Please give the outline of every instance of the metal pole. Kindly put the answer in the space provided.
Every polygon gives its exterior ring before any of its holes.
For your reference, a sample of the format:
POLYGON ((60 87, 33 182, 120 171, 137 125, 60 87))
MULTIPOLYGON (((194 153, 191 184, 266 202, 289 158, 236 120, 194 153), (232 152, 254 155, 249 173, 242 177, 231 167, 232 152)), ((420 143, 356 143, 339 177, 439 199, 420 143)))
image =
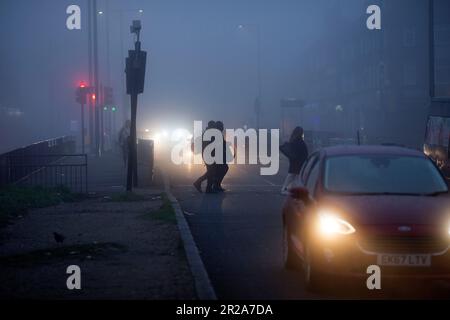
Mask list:
POLYGON ((86 153, 85 152, 85 122, 84 111, 85 105, 83 102, 81 105, 81 134, 82 150, 82 154, 86 153))
MULTIPOLYGON (((126 88, 126 80, 124 76, 123 78, 123 86, 122 107, 123 121, 125 121, 130 118, 129 117, 129 113, 127 112, 128 108, 127 107, 128 101, 125 88, 126 88)), ((125 59, 124 50, 123 29, 123 13, 121 10, 120 15, 120 42, 122 58, 122 72, 126 71, 125 70, 125 59)))
POLYGON ((132 111, 131 118, 131 137, 132 149, 131 147, 132 155, 133 178, 133 187, 138 187, 138 179, 137 156, 137 137, 136 133, 137 109, 137 103, 138 99, 137 94, 132 94, 131 97, 131 113, 132 111))
POLYGON ((115 137, 117 133, 116 130, 116 114, 117 110, 116 108, 116 112, 112 112, 112 125, 111 140, 113 147, 113 149, 115 149, 114 137, 115 137))
POLYGON ((262 89, 261 72, 261 35, 260 26, 259 24, 256 26, 257 30, 257 75, 258 95, 258 103, 256 113, 256 124, 257 128, 255 129, 259 129, 260 125, 261 102, 262 89))
MULTIPOLYGON (((110 51, 110 20, 109 5, 109 1, 106 1, 106 8, 107 12, 106 21, 106 57, 107 79, 107 86, 111 88, 111 78, 110 51)), ((104 116, 102 116, 103 125, 102 144, 102 150, 104 153, 105 147, 105 132, 109 132, 109 137, 111 137, 111 127, 109 119, 109 115, 107 113, 107 123, 105 124, 104 116)), ((108 107, 111 108, 111 106, 108 107)))
POLYGON ((98 33, 97 14, 98 16, 97 9, 97 0, 93 0, 94 22, 93 24, 94 28, 94 76, 95 96, 96 98, 94 102, 95 116, 95 140, 96 152, 97 156, 101 156, 100 141, 100 117, 98 105, 99 91, 99 83, 98 48, 98 33))
MULTIPOLYGON (((92 49, 92 0, 88 0, 88 58, 89 80, 89 86, 91 87, 93 83, 93 72, 92 49)), ((94 111, 92 101, 89 97, 88 101, 88 105, 89 127, 89 137, 90 153, 94 153, 93 143, 94 131, 94 111)))
POLYGON ((113 134, 112 123, 112 113, 113 115, 112 106, 109 110, 108 108, 107 119, 107 129, 109 140, 109 145, 107 146, 112 152, 113 147, 111 137, 112 139, 113 134))
POLYGON ((130 55, 127 61, 127 77, 131 77, 131 83, 126 83, 131 86, 129 92, 131 99, 131 126, 130 130, 128 164, 127 187, 127 191, 131 191, 133 187, 138 187, 137 148, 136 123, 137 119, 137 105, 139 90, 140 90, 134 80, 137 75, 134 73, 138 72, 134 69, 144 66, 139 66, 140 61, 139 57, 141 52, 140 33, 140 25, 139 28, 131 32, 137 34, 137 39, 135 43, 135 49, 132 56, 130 50, 130 55))
POLYGON ((104 151, 104 129, 105 131, 104 124, 104 112, 105 114, 104 107, 104 87, 101 83, 100 86, 100 90, 99 90, 102 94, 102 96, 98 98, 102 100, 100 101, 103 102, 99 104, 100 122, 100 148, 102 154, 104 151))
POLYGON ((131 97, 131 118, 130 135, 128 141, 129 150, 128 154, 127 185, 127 191, 132 191, 132 188, 138 186, 137 175, 137 158, 136 153, 137 155, 136 144, 136 125, 137 103, 137 94, 132 92, 131 97))
POLYGON ((111 79, 110 60, 110 18, 109 5, 109 1, 106 1, 106 52, 107 50, 106 55, 107 75, 107 84, 110 88, 111 86, 111 79))
POLYGON ((431 99, 435 98, 435 76, 434 45, 434 0, 429 0, 429 42, 428 40, 429 48, 429 82, 430 82, 429 86, 430 86, 429 90, 431 99))
POLYGON ((133 185, 133 158, 132 156, 133 152, 131 151, 132 145, 132 141, 131 134, 128 138, 128 152, 127 171, 127 191, 132 191, 133 185))

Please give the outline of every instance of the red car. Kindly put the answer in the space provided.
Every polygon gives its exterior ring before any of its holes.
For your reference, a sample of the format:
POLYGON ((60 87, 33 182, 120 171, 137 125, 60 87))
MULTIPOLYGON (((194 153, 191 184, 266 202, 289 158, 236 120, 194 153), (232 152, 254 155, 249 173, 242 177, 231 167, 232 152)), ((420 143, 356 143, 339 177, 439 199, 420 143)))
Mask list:
POLYGON ((322 284, 322 280, 335 276, 368 277, 367 268, 371 265, 378 265, 381 269, 381 276, 446 278, 450 277, 450 206, 447 183, 435 164, 421 152, 404 148, 383 146, 342 146, 323 149, 311 155, 302 168, 299 185, 291 189, 283 208, 284 239, 283 244, 284 257, 286 268, 302 266, 306 284, 309 289, 316 289, 322 284))

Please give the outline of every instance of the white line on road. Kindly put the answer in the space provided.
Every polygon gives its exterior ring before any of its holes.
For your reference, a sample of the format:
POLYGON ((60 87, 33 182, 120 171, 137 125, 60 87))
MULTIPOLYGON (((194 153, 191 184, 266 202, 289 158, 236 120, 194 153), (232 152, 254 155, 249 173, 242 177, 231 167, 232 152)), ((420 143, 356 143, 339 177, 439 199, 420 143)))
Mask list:
MULTIPOLYGON (((277 186, 277 185, 273 183, 259 175, 258 176, 259 178, 271 186, 273 186, 273 187, 277 186)), ((249 172, 241 167, 238 167, 237 165, 236 169, 243 171, 248 174, 249 172)))
MULTIPOLYGON (((276 185, 274 184, 269 186, 265 184, 264 185, 248 184, 223 184, 224 187, 243 188, 254 187, 258 188, 262 187, 264 188, 277 187, 277 188, 283 186, 281 185, 276 185)), ((182 184, 184 185, 174 185, 175 188, 193 188, 193 186, 192 185, 188 185, 182 184)))

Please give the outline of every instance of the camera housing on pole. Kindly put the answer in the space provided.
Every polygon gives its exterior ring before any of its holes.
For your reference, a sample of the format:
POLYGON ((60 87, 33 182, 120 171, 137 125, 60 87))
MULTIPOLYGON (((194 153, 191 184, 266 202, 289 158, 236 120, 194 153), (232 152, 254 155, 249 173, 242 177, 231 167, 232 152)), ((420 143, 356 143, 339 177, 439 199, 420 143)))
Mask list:
POLYGON ((129 50, 126 60, 126 89, 131 98, 131 124, 129 142, 128 169, 127 176, 127 191, 132 191, 132 188, 138 186, 137 164, 137 143, 136 128, 137 106, 137 100, 138 94, 142 94, 144 90, 147 52, 141 50, 140 33, 142 28, 140 20, 134 20, 130 28, 130 32, 136 35, 135 48, 134 50, 129 50))

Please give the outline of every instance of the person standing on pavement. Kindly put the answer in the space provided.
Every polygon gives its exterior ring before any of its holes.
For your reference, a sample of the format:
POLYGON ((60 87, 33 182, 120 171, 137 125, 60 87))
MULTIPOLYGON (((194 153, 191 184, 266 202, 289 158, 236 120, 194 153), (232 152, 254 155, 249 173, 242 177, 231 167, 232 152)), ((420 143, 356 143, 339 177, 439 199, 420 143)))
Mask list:
POLYGON ((131 126, 131 122, 130 120, 126 120, 122 128, 120 129, 118 141, 122 152, 122 155, 125 168, 126 167, 128 159, 129 141, 130 132, 131 126))
POLYGON ((297 180, 304 162, 305 162, 308 157, 308 150, 305 142, 304 141, 304 131, 302 127, 296 127, 293 131, 290 138, 289 142, 284 144, 280 146, 280 150, 289 160, 289 169, 288 174, 286 178, 282 187, 281 193, 285 195, 289 193, 288 190, 292 183, 297 180))

